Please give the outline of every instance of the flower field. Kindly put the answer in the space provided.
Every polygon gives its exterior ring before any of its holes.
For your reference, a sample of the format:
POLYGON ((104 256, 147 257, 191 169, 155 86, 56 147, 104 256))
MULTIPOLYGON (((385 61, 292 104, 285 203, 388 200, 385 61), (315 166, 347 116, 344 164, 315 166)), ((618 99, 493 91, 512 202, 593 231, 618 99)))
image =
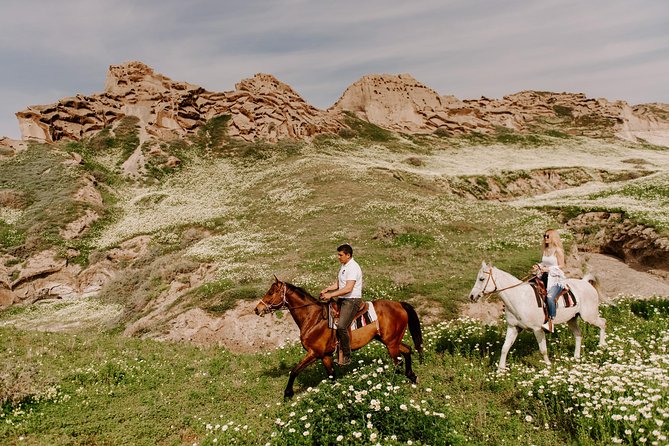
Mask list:
MULTIPOLYGON (((412 385, 394 371, 386 352, 379 346, 372 344, 356 354, 357 363, 346 369, 346 375, 332 382, 321 373, 312 373, 294 401, 282 401, 271 397, 254 420, 229 414, 199 417, 194 421, 200 436, 196 444, 261 444, 278 445, 323 444, 437 445, 446 444, 547 444, 554 442, 593 445, 622 444, 667 445, 667 424, 669 417, 669 358, 667 351, 669 307, 664 300, 622 298, 602 308, 603 314, 609 321, 609 345, 602 349, 596 347, 596 332, 584 326, 584 357, 577 361, 572 359, 573 339, 567 328, 561 326, 549 341, 549 351, 554 360, 552 368, 542 366, 533 335, 521 336, 511 352, 512 358, 509 371, 497 374, 495 365, 503 339, 504 327, 486 326, 472 320, 460 319, 425 327, 426 362, 416 367, 420 380, 418 385, 412 385)), ((279 359, 273 353, 265 356, 282 362, 299 357, 300 346, 292 345, 281 350, 279 359)))

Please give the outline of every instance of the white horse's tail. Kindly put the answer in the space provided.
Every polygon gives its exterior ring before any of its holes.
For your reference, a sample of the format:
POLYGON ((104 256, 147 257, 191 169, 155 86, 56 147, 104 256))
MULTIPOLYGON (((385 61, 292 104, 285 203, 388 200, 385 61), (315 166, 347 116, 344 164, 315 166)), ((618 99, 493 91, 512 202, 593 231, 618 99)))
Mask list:
POLYGON ((591 272, 587 272, 583 278, 581 279, 585 281, 586 281, 592 285, 595 289, 597 293, 599 300, 600 303, 606 300, 606 298, 601 290, 600 282, 597 276, 591 272))

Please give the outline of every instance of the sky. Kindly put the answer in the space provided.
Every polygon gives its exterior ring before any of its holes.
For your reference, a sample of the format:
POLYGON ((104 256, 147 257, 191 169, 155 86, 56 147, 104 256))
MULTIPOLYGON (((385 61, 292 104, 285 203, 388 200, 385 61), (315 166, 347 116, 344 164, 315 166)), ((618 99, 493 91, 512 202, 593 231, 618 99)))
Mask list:
POLYGON ((651 102, 669 103, 669 1, 665 0, 333 0, 135 0, 0 0, 0 136, 21 138, 15 113, 31 105, 53 103, 64 97, 102 92, 108 67, 132 60, 140 60, 171 79, 199 85, 210 91, 231 91, 237 82, 260 72, 272 74, 298 92, 309 104, 324 109, 334 104, 348 86, 367 74, 409 74, 441 95, 454 95, 460 99, 497 98, 523 90, 581 92, 590 97, 624 100, 632 104, 651 102))

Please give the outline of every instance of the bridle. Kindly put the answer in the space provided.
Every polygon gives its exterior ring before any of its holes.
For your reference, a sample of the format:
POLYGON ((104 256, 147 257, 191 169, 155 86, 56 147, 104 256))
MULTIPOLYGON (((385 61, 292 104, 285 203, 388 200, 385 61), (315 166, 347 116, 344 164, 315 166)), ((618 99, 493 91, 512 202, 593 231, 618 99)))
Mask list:
POLYGON ((287 288, 287 284, 284 282, 280 282, 283 286, 281 293, 282 297, 281 301, 277 304, 273 303, 267 303, 261 298, 259 302, 265 306, 265 310, 263 310, 263 313, 271 313, 277 311, 281 309, 286 308, 290 311, 296 309, 318 304, 318 302, 314 303, 310 303, 302 305, 291 307, 289 306, 286 298, 287 288))
POLYGON ((495 279, 493 275, 493 267, 491 266, 488 271, 483 272, 488 275, 488 279, 487 279, 481 292, 482 295, 489 295, 501 292, 509 289, 514 288, 527 283, 524 279, 526 278, 521 279, 520 283, 500 289, 498 289, 495 279), (487 287, 491 279, 495 288, 491 291, 485 291, 487 287))
POLYGON ((262 311, 265 313, 271 313, 279 310, 283 308, 287 308, 290 310, 286 299, 287 285, 285 282, 279 282, 283 285, 282 294, 282 298, 281 302, 277 304, 265 302, 263 299, 260 299, 259 303, 262 303, 266 308, 262 311))

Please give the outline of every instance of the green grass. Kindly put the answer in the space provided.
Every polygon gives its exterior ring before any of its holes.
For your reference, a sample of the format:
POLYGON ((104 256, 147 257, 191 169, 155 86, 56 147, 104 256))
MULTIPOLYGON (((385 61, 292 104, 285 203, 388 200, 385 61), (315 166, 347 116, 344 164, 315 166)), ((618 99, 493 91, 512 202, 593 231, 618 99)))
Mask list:
MULTIPOLYGON (((667 329, 665 300, 627 301, 601 308, 609 329, 609 349, 596 348, 596 329, 584 328, 584 359, 580 362, 570 361, 574 340, 566 328, 560 327, 547 343, 554 368, 544 368, 532 333, 521 333, 509 356, 511 371, 500 376, 494 373, 505 328, 486 326, 469 321, 454 321, 423 327, 426 346, 425 363, 413 364, 421 383, 415 387, 395 372, 381 345, 373 344, 353 354, 356 364, 339 371, 336 383, 329 382, 322 366, 312 366, 297 378, 295 401, 282 401, 288 370, 304 354, 298 344, 264 354, 232 354, 224 350, 125 338, 118 335, 91 332, 73 335, 0 329, 0 352, 5 360, 0 365, 1 411, 0 438, 4 443, 41 444, 263 444, 270 442, 275 445, 332 444, 341 435, 345 444, 367 444, 372 438, 384 444, 405 444, 409 441, 433 444, 569 444, 598 445, 611 444, 611 437, 626 438, 626 442, 637 442, 642 436, 657 440, 655 418, 636 417, 636 421, 615 421, 621 406, 608 404, 603 396, 616 397, 634 389, 661 399, 646 402, 657 407, 660 415, 666 408, 667 389, 654 379, 625 374, 628 369, 651 358, 651 354, 667 357, 666 345, 660 342, 667 329), (591 379, 611 393, 601 394, 601 408, 593 412, 586 402, 598 401, 584 395, 591 379), (561 385, 571 378, 572 391, 561 385), (593 378, 582 379, 585 372, 593 378)), ((666 360, 653 364, 667 372, 666 360)))
POLYGON ((389 142, 395 139, 394 133, 363 120, 354 115, 352 112, 345 112, 345 122, 348 128, 341 131, 339 136, 346 138, 351 138, 355 137, 374 142, 389 142))
POLYGON ((79 186, 80 173, 74 168, 69 168, 61 163, 68 158, 64 153, 45 145, 30 144, 29 149, 9 160, 0 163, 0 188, 15 189, 23 194, 25 202, 21 218, 14 226, 4 225, 1 230, 3 247, 7 248, 28 242, 32 248, 44 248, 60 241, 59 230, 79 216, 85 206, 75 201, 73 197, 79 186))

